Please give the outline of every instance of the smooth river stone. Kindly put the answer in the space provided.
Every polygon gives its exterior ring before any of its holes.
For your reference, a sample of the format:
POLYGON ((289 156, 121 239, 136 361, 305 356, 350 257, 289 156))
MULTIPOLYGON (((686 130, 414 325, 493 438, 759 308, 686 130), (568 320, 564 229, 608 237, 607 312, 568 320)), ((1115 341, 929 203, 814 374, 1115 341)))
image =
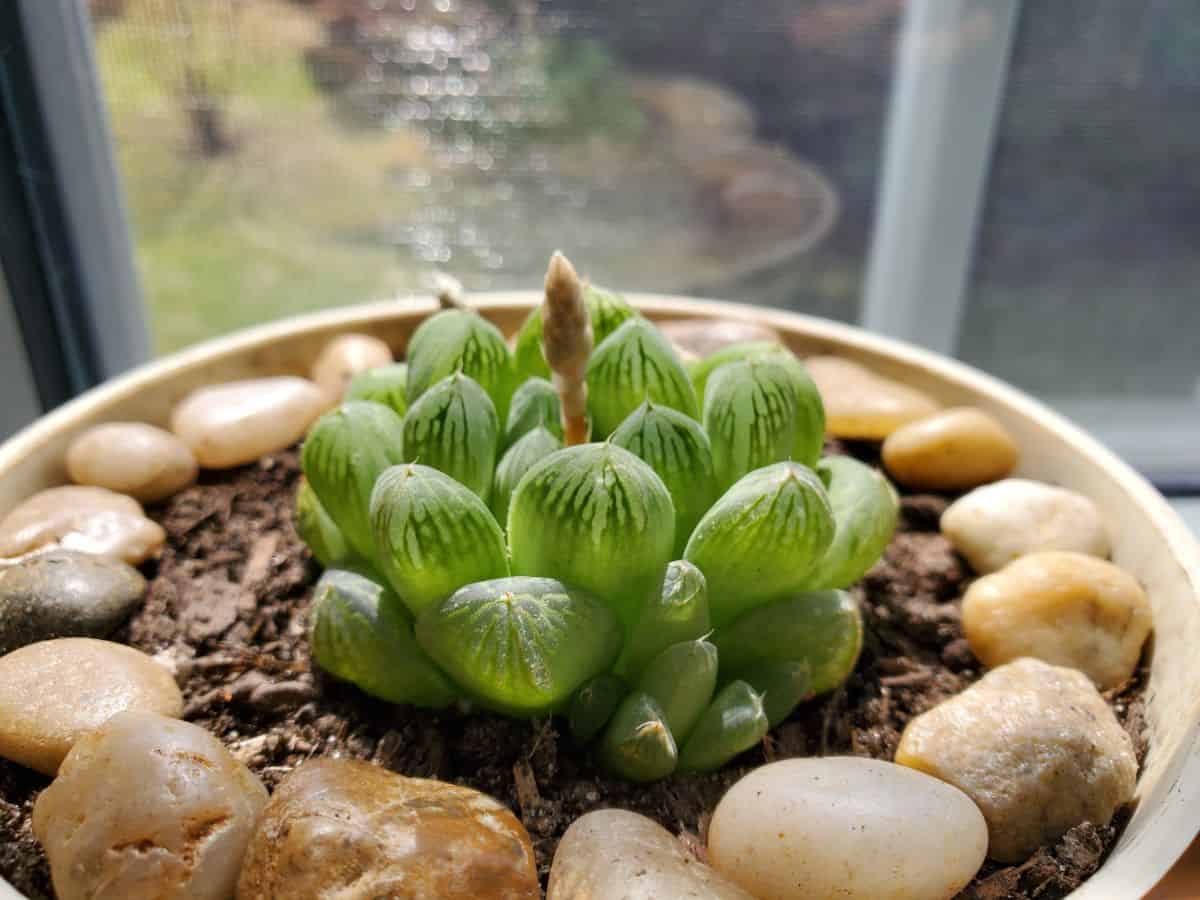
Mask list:
POLYGON ((16 565, 0 570, 0 656, 28 644, 53 638, 74 636, 105 637, 124 621, 143 600, 147 583, 138 571, 121 562, 78 552, 55 550, 33 556, 16 565))
POLYGON ((1102 691, 1116 688, 1132 676, 1153 623, 1148 596, 1134 577, 1107 561, 1083 554, 1055 551, 1025 555, 994 573, 975 580, 964 596, 961 622, 971 650, 987 667, 995 667, 1023 656, 1084 671, 1102 691))
POLYGON ((147 655, 121 644, 87 638, 64 638, 32 644, 0 657, 0 756, 52 776, 77 740, 118 713, 127 710, 140 710, 178 718, 182 714, 183 698, 170 672, 147 655))
POLYGON ((882 447, 882 460, 889 474, 900 483, 919 490, 940 491, 959 491, 969 489, 1007 477, 1017 464, 1018 452, 1015 442, 999 422, 979 409, 964 407, 947 410, 901 426, 888 436, 882 447))
POLYGON ((343 759, 317 759, 300 765, 279 784, 251 841, 238 884, 237 900, 264 900, 299 896, 312 900, 368 900, 385 897, 398 900, 539 900, 540 890, 530 837, 509 809, 481 792, 437 781, 404 777, 365 762, 343 759))
POLYGON ((685 359, 700 359, 726 347, 741 343, 770 341, 782 343, 782 337, 777 330, 765 325, 734 319, 712 319, 700 318, 672 320, 656 323, 657 327, 668 339, 685 359))
POLYGON ((71 480, 78 484, 105 488, 147 503, 164 500, 195 481, 198 469, 197 461, 189 447, 176 436, 162 429, 147 424, 128 422, 103 424, 89 429, 74 439, 67 452, 66 467, 71 480))
POLYGON ((98 487, 72 485, 47 489, 33 495, 11 510, 0 522, 0 557, 17 557, 52 546, 103 556, 136 565, 153 555, 166 540, 165 530, 144 515, 141 505, 133 498, 98 487))
POLYGON ((197 389, 176 406, 171 417, 171 429, 189 445, 202 467, 220 469, 251 463, 265 455, 285 449, 300 439, 312 424, 329 406, 328 396, 313 382, 294 376, 279 376, 233 382, 197 389))
POLYGON ((353 333, 336 336, 326 344, 314 363, 311 372, 311 379, 335 401, 340 402, 351 380, 357 374, 392 363, 394 359, 391 350, 385 342, 369 335, 353 333))
POLYGON ((33 810, 32 829, 46 851, 58 900, 225 900, 233 896, 245 849, 269 795, 262 783, 213 736, 199 726, 147 712, 126 711, 112 717, 98 729, 80 738, 66 757, 54 782, 38 797, 33 810))
POLYGON ((1132 799, 1136 784, 1137 764, 1132 741, 1089 678, 1080 672, 1030 659, 1021 659, 996 668, 966 690, 910 721, 896 750, 896 761, 944 780, 968 794, 983 812, 989 831, 989 856, 1003 863, 1021 863, 1041 846, 1054 844, 1067 830, 1085 821, 1105 827, 1118 809, 1132 799))
POLYGON ((826 413, 826 430, 833 436, 846 439, 883 440, 903 425, 929 416, 939 411, 939 404, 923 392, 894 380, 877 375, 861 365, 839 357, 815 356, 805 359, 804 363, 820 392, 826 413))
POLYGON ((988 836, 984 818, 973 802, 962 792, 934 778, 888 762, 850 757, 786 759, 758 768, 733 785, 718 804, 709 827, 708 845, 712 867, 756 897, 774 900, 809 900, 834 897, 844 900, 948 900, 973 878, 985 858, 988 836))
POLYGON ((547 900, 667 900, 672 897, 692 900, 756 900, 753 896, 727 881, 686 851, 678 840, 663 827, 642 815, 620 809, 606 809, 587 813, 571 824, 558 845, 550 872, 547 900))
POLYGON ((1057 550, 1078 552, 1102 558, 1109 556, 1109 538, 1097 508, 1088 498, 1067 489, 1025 479, 1011 478, 977 488, 950 505, 940 519, 941 531, 979 574, 993 573, 1020 556, 1035 552, 1057 550))

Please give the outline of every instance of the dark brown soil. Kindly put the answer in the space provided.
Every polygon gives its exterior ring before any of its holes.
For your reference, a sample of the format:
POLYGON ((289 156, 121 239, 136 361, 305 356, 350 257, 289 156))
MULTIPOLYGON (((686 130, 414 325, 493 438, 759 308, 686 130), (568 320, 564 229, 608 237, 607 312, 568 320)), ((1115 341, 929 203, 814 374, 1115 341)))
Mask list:
MULTIPOLYGON (((144 607, 116 637, 175 665, 186 700, 185 718, 212 730, 271 787, 295 765, 312 756, 331 755, 368 759, 404 774, 445 779, 478 788, 513 806, 533 838, 543 879, 561 834, 574 819, 593 808, 618 806, 645 813, 681 835, 701 856, 709 813, 728 786, 763 761, 799 755, 850 754, 890 759, 906 721, 977 679, 977 664, 961 635, 959 603, 969 572, 936 529, 946 499, 924 495, 904 497, 902 526, 883 559, 856 589, 866 621, 865 650, 854 674, 839 691, 805 704, 758 747, 712 776, 678 776, 653 785, 632 785, 607 776, 571 740, 557 720, 515 721, 483 713, 431 712, 377 702, 311 668, 305 630, 310 590, 319 572, 291 524, 291 498, 298 475, 297 454, 288 451, 232 472, 212 474, 152 512, 170 535, 160 561, 146 568, 151 587, 144 607)), ((1061 897, 1096 870, 1120 829, 1083 824, 1018 867, 986 867, 961 896, 987 900, 1061 897)), ((45 860, 29 829, 30 806, 47 780, 0 759, 0 874, 31 897, 52 897, 45 860)), ((1141 675, 1111 701, 1144 756, 1141 675)), ((855 446, 851 452, 869 458, 873 450, 855 446)))

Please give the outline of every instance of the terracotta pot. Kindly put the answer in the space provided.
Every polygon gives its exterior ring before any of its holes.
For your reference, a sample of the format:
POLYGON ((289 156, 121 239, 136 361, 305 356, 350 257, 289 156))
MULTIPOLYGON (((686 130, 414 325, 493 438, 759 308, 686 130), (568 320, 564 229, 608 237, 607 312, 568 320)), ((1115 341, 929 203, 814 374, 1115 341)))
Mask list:
MULTIPOLYGON (((1112 533, 1114 562, 1136 575, 1146 588, 1153 606, 1155 628, 1147 714, 1151 745, 1137 791, 1137 809, 1107 863, 1071 898, 1135 898, 1145 894, 1180 856, 1200 827, 1200 610, 1200 546, 1166 502, 1143 478, 1081 431, 1020 392, 957 362, 846 326, 794 314, 723 303, 643 295, 629 298, 653 319, 707 316, 740 318, 776 327, 799 355, 833 352, 925 390, 947 404, 971 404, 987 410, 1006 425, 1022 448, 1020 475, 1059 484, 1087 495, 1098 505, 1112 533)), ((110 420, 139 420, 165 425, 172 405, 198 385, 258 375, 304 373, 328 338, 345 331, 367 332, 386 340, 399 355, 417 324, 436 309, 432 300, 372 304, 302 317, 241 332, 146 365, 65 405, 0 446, 0 512, 37 490, 65 482, 64 453, 71 438, 87 426, 110 420)), ((506 333, 514 332, 538 298, 532 293, 474 295, 471 300, 506 333)), ((0 881, 0 900, 17 895, 0 881)))

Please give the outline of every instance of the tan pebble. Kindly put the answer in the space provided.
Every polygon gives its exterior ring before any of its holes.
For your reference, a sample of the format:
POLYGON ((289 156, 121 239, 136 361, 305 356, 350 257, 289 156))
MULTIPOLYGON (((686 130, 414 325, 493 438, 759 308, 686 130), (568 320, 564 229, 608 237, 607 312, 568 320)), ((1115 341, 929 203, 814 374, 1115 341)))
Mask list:
POLYGON ((973 490, 950 505, 940 519, 940 530, 980 575, 998 570, 1016 558, 1032 552, 1055 550, 1073 551, 1103 558, 1110 553, 1109 539, 1097 507, 1087 498, 1070 490, 1026 479, 1008 478, 973 490))
POLYGON ((293 376, 280 376, 234 382, 198 389, 182 401, 171 414, 171 429, 189 445, 201 466, 207 468, 227 468, 250 463, 267 454, 285 449, 300 439, 315 420, 329 406, 327 395, 313 382, 293 376))
POLYGON ((53 546, 102 556, 136 565, 148 558, 164 543, 166 535, 159 525, 145 517, 141 505, 130 497, 98 487, 71 485, 44 490, 22 502, 0 521, 0 558, 19 556, 53 546))
POLYGON ((827 431, 834 437, 865 440, 883 440, 902 425, 927 417, 939 411, 939 404, 923 392, 888 378, 877 375, 861 365, 839 357, 827 356, 808 357, 804 362, 820 393, 825 407, 827 431))
POLYGON ((404 777, 364 762, 345 759, 317 759, 303 764, 279 783, 248 849, 238 886, 238 900, 298 897, 322 900, 385 897, 438 898, 442 900, 538 900, 540 891, 530 837, 509 809, 478 791, 433 780, 404 777))
POLYGON ((353 377, 361 372, 387 365, 395 361, 387 343, 369 335, 352 333, 338 336, 329 341, 321 351, 311 370, 311 379, 334 400, 340 401, 353 377))
POLYGON ((90 428, 74 440, 67 451, 66 466, 71 479, 77 484, 103 487, 148 503, 165 499, 193 482, 197 474, 197 461, 188 446, 172 433, 144 423, 109 423, 90 428))
POLYGON ((1016 445, 1005 429, 991 416, 976 408, 955 408, 938 413, 902 426, 889 435, 882 445, 882 459, 890 475, 903 484, 920 490, 941 491, 958 491, 973 488, 1008 476, 1016 465, 1018 454, 1016 445))
POLYGON ((1109 562, 1083 554, 1068 552, 1042 552, 1025 555, 998 571, 974 581, 964 597, 961 623, 973 653, 987 666, 994 667, 1023 656, 1083 671, 1104 691, 1119 686, 1133 674, 1152 625, 1151 610, 1144 590, 1131 575, 1109 562))
POLYGON ((183 698, 170 672, 146 655, 121 644, 88 638, 64 638, 31 644, 0 657, 0 755, 47 775, 54 775, 66 754, 81 736, 94 729, 119 712, 134 709, 175 717, 182 715, 183 698))
POLYGON ((731 345, 749 342, 783 342, 780 333, 770 326, 734 319, 709 319, 702 318, 672 320, 656 323, 658 328, 685 358, 702 358, 731 345))
POLYGON ((968 689, 909 721, 896 751, 896 762, 925 772, 960 788, 980 807, 989 828, 989 856, 1003 863, 1020 863, 1041 846, 1053 845, 1067 830, 1085 821, 1104 827, 1118 809, 1132 799, 1138 773, 1132 741, 1091 681, 1081 672, 1025 658, 997 667, 968 689))
POLYGON ((56 780, 37 798, 32 817, 33 830, 46 852, 58 900, 121 900, 152 897, 167 900, 225 900, 233 895, 244 852, 268 796, 265 787, 216 738, 198 726, 148 712, 128 711, 118 714, 76 742, 60 768, 56 780))

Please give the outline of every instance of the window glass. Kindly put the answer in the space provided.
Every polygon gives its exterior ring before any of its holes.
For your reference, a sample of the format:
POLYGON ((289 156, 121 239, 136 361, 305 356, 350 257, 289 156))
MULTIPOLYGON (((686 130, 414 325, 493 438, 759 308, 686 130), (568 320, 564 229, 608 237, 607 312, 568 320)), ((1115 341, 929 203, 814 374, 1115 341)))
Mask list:
POLYGON ((902 0, 875 0, 848 5, 836 0, 638 0, 89 0, 100 66, 157 349, 166 351, 248 324, 317 308, 421 290, 431 268, 449 270, 474 290, 537 286, 550 250, 562 246, 595 281, 630 290, 686 292, 784 306, 853 321, 857 316, 891 65, 902 0))

